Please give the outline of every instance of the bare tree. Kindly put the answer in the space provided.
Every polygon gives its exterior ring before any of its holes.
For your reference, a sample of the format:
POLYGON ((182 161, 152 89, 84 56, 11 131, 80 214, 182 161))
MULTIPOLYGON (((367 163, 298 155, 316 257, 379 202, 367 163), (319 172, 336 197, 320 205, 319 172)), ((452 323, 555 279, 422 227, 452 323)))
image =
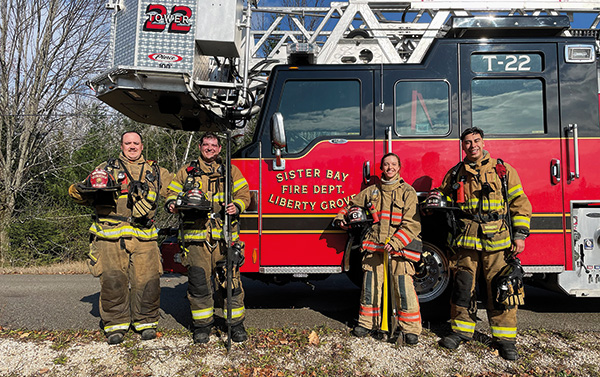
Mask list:
POLYGON ((4 254, 9 247, 8 228, 15 211, 19 196, 23 194, 35 179, 49 154, 43 152, 52 135, 62 124, 60 114, 76 112, 74 98, 90 92, 83 84, 105 63, 109 41, 109 14, 104 8, 105 0, 0 0, 0 101, 0 265, 4 265, 4 254))

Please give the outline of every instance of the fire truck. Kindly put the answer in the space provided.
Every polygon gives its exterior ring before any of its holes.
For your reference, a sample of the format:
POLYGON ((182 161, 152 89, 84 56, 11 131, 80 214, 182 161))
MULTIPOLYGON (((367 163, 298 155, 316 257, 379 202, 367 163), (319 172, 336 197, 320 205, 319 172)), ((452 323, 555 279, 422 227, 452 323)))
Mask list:
MULTIPOLYGON (((600 297, 600 170, 596 164, 600 137, 599 94, 600 8, 595 0, 551 1, 425 1, 351 0, 322 7, 264 7, 252 1, 245 5, 239 0, 111 0, 106 7, 113 10, 112 67, 89 82, 98 98, 134 120, 163 127, 193 131, 235 129, 255 121, 252 141, 233 155, 232 162, 243 171, 252 192, 252 204, 241 217, 241 237, 245 244, 246 261, 240 270, 248 277, 275 282, 318 279, 345 272, 360 280, 359 249, 348 244, 348 233, 332 226, 333 218, 360 190, 376 182, 380 173, 379 160, 391 150, 402 158, 402 177, 414 187, 421 198, 440 184, 446 172, 463 158, 459 138, 462 129, 475 126, 485 130, 487 151, 516 167, 533 208, 531 233, 521 258, 527 278, 577 297, 600 297), (588 24, 576 29, 571 24, 587 13, 588 24)), ((423 216, 424 254, 414 283, 423 304, 443 297, 449 286, 448 252, 440 221, 423 216)))

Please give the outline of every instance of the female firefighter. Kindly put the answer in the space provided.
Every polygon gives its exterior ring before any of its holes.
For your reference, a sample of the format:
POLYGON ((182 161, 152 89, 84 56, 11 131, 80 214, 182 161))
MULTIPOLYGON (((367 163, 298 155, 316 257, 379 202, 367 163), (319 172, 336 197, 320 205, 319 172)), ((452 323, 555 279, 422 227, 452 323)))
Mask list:
POLYGON ((421 243, 418 239, 421 228, 418 207, 417 195, 413 187, 404 181, 400 176, 401 160, 395 153, 387 153, 381 160, 382 177, 380 182, 367 188, 354 197, 347 208, 340 210, 333 223, 343 229, 354 226, 355 219, 361 216, 360 209, 370 211, 372 222, 362 241, 361 250, 364 254, 362 259, 363 279, 358 324, 352 331, 353 336, 362 337, 370 334, 390 340, 395 340, 394 325, 396 321, 402 333, 398 340, 410 345, 418 344, 418 337, 422 330, 420 309, 412 278, 415 273, 414 263, 420 260, 420 247, 412 247, 421 243))

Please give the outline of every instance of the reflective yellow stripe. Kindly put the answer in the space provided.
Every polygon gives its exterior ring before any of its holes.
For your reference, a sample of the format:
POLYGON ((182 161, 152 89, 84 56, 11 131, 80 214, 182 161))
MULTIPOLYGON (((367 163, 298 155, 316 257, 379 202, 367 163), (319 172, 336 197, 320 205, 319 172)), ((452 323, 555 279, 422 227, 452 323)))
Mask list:
POLYGON ((120 324, 109 326, 105 326, 104 329, 105 332, 108 333, 120 330, 126 331, 129 329, 130 325, 129 323, 122 323, 124 324, 120 324))
POLYGON ((152 323, 134 323, 133 325, 136 331, 141 331, 150 328, 155 328, 158 326, 158 322, 154 322, 152 323))
POLYGON ((172 196, 168 196, 166 200, 166 201, 170 201, 173 200, 173 201, 177 199, 177 196, 175 195, 170 195, 172 196))
POLYGON ((134 227, 130 225, 124 225, 116 228, 104 229, 98 222, 94 222, 89 229, 90 233, 94 234, 99 237, 106 239, 115 240, 123 237, 127 238, 129 237, 133 237, 144 240, 152 240, 157 238, 158 234, 158 230, 154 226, 148 229, 142 229, 134 227))
POLYGON ((157 196, 156 192, 152 191, 149 191, 146 198, 147 198, 147 200, 151 201, 155 201, 157 196))
POLYGON ((178 193, 182 191, 183 187, 182 185, 175 181, 171 181, 171 182, 167 188, 173 191, 178 193))
POLYGON ((515 327, 505 327, 491 326, 491 330, 492 334, 493 337, 510 338, 516 338, 517 332, 517 328, 515 327))
POLYGON ((192 316, 194 320, 204 319, 213 317, 214 309, 215 308, 211 307, 207 309, 197 310, 192 310, 192 316))
POLYGON ((452 320, 451 322, 451 326, 452 330, 473 334, 475 329, 476 323, 456 320, 452 320))
POLYGON ((246 208, 244 202, 240 199, 237 199, 233 200, 233 203, 238 205, 240 208, 240 212, 244 212, 246 208))
POLYGON ((224 202, 224 193, 222 192, 218 192, 213 195, 213 202, 224 202))
MULTIPOLYGON (((214 239, 219 240, 223 239, 223 233, 222 229, 211 229, 211 237, 214 239)), ((232 240, 234 241, 238 239, 239 239, 239 235, 236 231, 232 231, 232 240)))
MULTIPOLYGON (((232 309, 231 318, 239 318, 243 316, 245 312, 245 307, 240 307, 242 308, 236 308, 232 309)), ((225 307, 224 312, 224 317, 227 318, 227 310, 225 307)))
POLYGON ((98 218, 98 221, 101 222, 105 222, 107 223, 116 225, 121 223, 121 220, 112 219, 108 218, 98 218))
POLYGON ((233 186, 233 190, 234 194, 236 192, 245 186, 249 185, 248 184, 244 177, 234 182, 233 186))
POLYGON ((466 236, 460 236, 456 241, 456 246, 472 249, 492 251, 496 251, 505 249, 511 246, 511 242, 510 237, 495 241, 485 239, 481 240, 479 238, 466 236))
MULTIPOLYGON (((486 211, 501 210, 504 206, 504 200, 489 200, 485 199, 487 200, 483 200, 482 206, 482 210, 486 211)), ((472 198, 463 203, 459 203, 460 210, 473 210, 478 209, 479 202, 479 198, 472 198)))
POLYGON ((514 216, 512 219, 513 226, 518 227, 516 226, 524 227, 528 229, 530 228, 530 220, 528 217, 524 216, 514 216))
POLYGON ((511 201, 515 198, 523 194, 524 192, 522 187, 519 183, 519 185, 514 186, 508 190, 508 200, 511 201))
POLYGON ((187 230, 184 230, 184 240, 187 241, 202 241, 206 240, 208 233, 206 229, 202 230, 198 230, 191 229, 187 230))

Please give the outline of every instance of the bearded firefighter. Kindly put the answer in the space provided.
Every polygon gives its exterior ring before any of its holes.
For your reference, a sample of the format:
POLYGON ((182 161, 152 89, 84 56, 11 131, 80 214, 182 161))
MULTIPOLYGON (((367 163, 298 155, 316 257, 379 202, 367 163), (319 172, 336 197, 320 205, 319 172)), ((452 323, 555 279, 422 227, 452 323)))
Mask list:
POLYGON ((361 250, 364 254, 362 258, 363 280, 360 302, 358 325, 353 328, 352 335, 362 337, 369 335, 382 336, 390 339, 395 336, 385 324, 390 312, 384 314, 385 301, 390 300, 389 307, 395 307, 394 315, 402 334, 398 339, 409 345, 416 345, 422 329, 419 304, 413 281, 415 270, 414 263, 420 260, 420 248, 408 246, 417 244, 421 229, 417 196, 414 188, 400 177, 401 161, 395 153, 387 153, 381 160, 382 177, 380 182, 363 190, 351 200, 349 207, 340 210, 333 223, 344 229, 351 225, 359 216, 352 214, 354 206, 368 209, 373 219, 373 224, 363 237, 361 250), (384 290, 384 281, 391 288, 387 291, 384 290))
POLYGON ((220 163, 221 142, 215 133, 206 133, 201 138, 199 145, 200 158, 182 167, 176 174, 168 188, 167 208, 172 212, 178 212, 181 216, 181 228, 179 240, 182 251, 182 264, 188 268, 188 298, 191 308, 193 331, 193 341, 200 344, 209 342, 214 322, 214 293, 219 293, 223 296, 227 288, 226 253, 229 246, 233 247, 234 269, 232 283, 232 298, 230 303, 223 299, 224 316, 227 317, 227 308, 231 306, 231 341, 242 342, 248 338, 243 323, 245 318, 244 295, 239 270, 244 261, 243 245, 239 240, 237 217, 250 205, 250 193, 248 183, 238 168, 232 165, 231 173, 232 201, 227 204, 224 193, 225 183, 225 167, 220 163), (223 227, 225 223, 225 213, 232 217, 232 237, 233 245, 224 245, 223 227))
POLYGON ((485 146, 483 130, 473 127, 463 131, 461 138, 462 149, 465 155, 465 159, 449 171, 438 190, 455 200, 459 210, 456 216, 458 220, 457 231, 451 242, 456 253, 453 258, 455 265, 453 290, 451 298, 451 334, 441 339, 440 344, 448 349, 456 349, 461 343, 472 339, 475 330, 477 314, 476 295, 476 283, 480 275, 485 282, 486 300, 485 304, 494 343, 503 359, 515 360, 519 357, 516 349, 517 321, 517 305, 523 301, 522 270, 516 256, 525 250, 525 240, 529 235, 532 206, 524 191, 517 171, 511 166, 491 157, 485 146))
POLYGON ((155 339, 159 317, 161 261, 157 240, 158 232, 154 224, 158 195, 166 196, 167 187, 173 175, 153 161, 146 160, 142 154, 144 148, 141 134, 129 131, 121 135, 121 153, 117 159, 110 159, 96 168, 82 183, 74 184, 69 187, 69 194, 76 203, 93 207, 95 211, 92 224, 89 230, 91 240, 88 264, 93 275, 100 278, 100 313, 108 344, 117 344, 122 342, 125 333, 131 328, 140 333, 143 340, 155 339))

